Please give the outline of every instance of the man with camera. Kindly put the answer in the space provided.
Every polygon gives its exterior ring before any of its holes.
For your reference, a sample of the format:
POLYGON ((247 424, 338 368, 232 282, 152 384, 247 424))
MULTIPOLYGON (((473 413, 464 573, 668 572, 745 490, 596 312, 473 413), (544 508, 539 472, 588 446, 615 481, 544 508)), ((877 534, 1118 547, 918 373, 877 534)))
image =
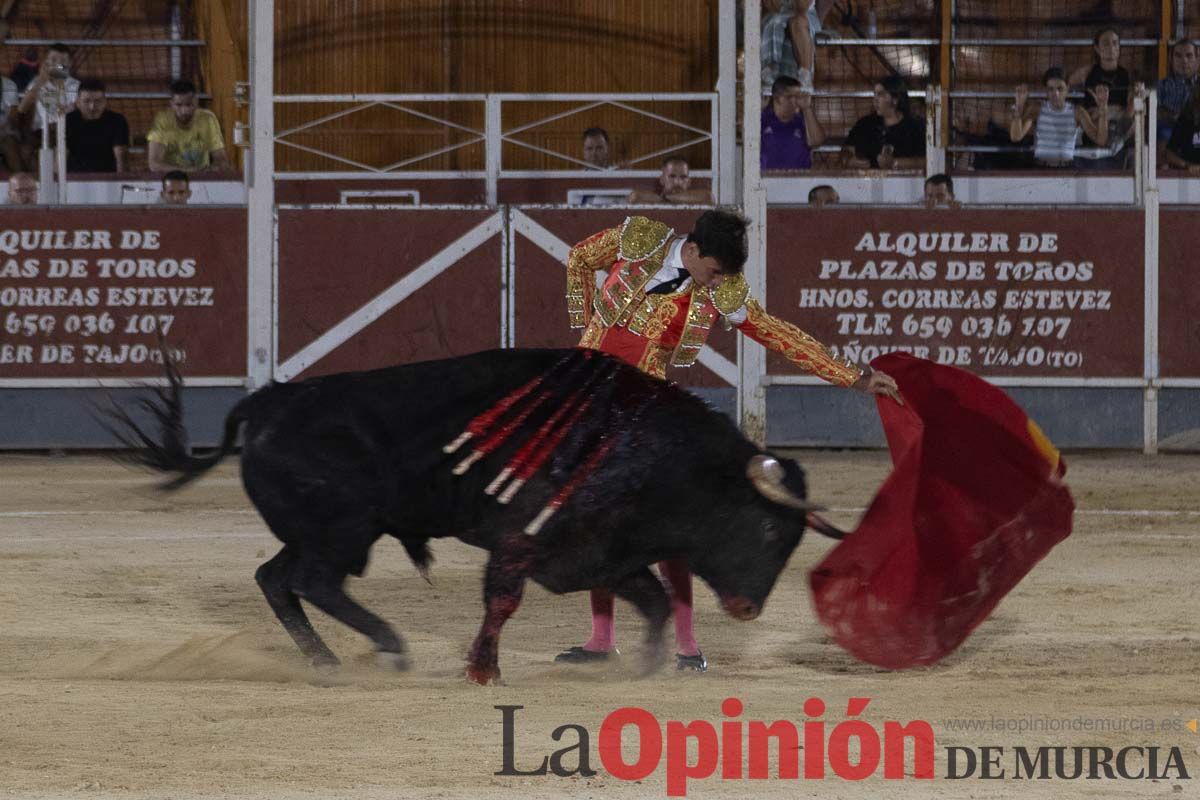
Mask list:
POLYGON ((33 154, 40 145, 42 131, 55 123, 60 107, 64 115, 74 109, 79 89, 79 81, 70 76, 71 56, 66 44, 56 43, 49 47, 42 61, 37 74, 27 87, 17 108, 21 120, 28 119, 29 113, 34 112, 31 126, 32 136, 22 155, 28 169, 36 168, 33 154))

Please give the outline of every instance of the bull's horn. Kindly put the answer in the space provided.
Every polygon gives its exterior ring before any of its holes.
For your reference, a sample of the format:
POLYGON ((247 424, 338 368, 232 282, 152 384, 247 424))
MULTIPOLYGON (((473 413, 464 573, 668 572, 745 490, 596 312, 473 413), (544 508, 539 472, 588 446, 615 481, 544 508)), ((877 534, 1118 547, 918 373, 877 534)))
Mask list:
POLYGON ((820 510, 819 506, 810 503, 796 496, 783 485, 784 468, 776 459, 760 454, 751 458, 747 466, 747 476, 759 493, 771 501, 787 507, 805 511, 820 510))

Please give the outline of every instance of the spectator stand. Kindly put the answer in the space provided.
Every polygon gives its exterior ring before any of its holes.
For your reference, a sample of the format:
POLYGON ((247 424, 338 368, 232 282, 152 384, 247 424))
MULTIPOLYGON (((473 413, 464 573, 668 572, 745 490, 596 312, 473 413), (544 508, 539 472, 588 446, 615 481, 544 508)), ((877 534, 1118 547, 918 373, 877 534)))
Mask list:
MULTIPOLYGON (((919 315, 891 315, 915 327, 894 333, 886 324, 874 331, 853 313, 842 313, 840 327, 825 323, 823 286, 851 295, 866 282, 838 284, 828 264, 861 265, 854 238, 839 242, 837 231, 916 231, 1056 228, 1080 241, 1070 258, 1091 259, 1110 276, 1115 302, 1124 306, 1126 352, 1121 366, 1103 365, 1095 356, 1112 344, 1111 332, 1095 340, 1088 371, 1073 373, 1006 368, 983 373, 1029 403, 1062 441, 1127 446, 1137 440, 1147 453, 1172 444, 1200 423, 1190 411, 1200 382, 1194 376, 1195 335, 1186 328, 1196 302, 1185 254, 1195 243, 1185 224, 1190 212, 1167 205, 1194 202, 1197 181, 1159 173, 1155 143, 1146 137, 1147 121, 1157 117, 1157 94, 1151 90, 1134 97, 1130 168, 1119 172, 1091 173, 1034 170, 986 172, 973 162, 974 154, 1002 151, 966 140, 962 134, 972 120, 988 121, 991 103, 1002 98, 1011 103, 1011 86, 1035 82, 1042 71, 1028 66, 1039 57, 1072 70, 1090 58, 1091 39, 1077 38, 1114 22, 1125 35, 1120 63, 1165 63, 1167 40, 1191 33, 1182 3, 1142 3, 1134 7, 1146 15, 1123 20, 1083 14, 1077 3, 1022 4, 1024 16, 1056 14, 1065 31, 1039 22, 1036 31, 980 34, 971 3, 942 4, 941 38, 904 43, 913 48, 937 43, 942 57, 930 74, 940 92, 927 91, 926 122, 944 136, 931 136, 926 173, 934 173, 941 157, 955 178, 957 198, 967 205, 962 210, 913 211, 920 198, 919 178, 903 179, 870 171, 855 175, 820 172, 766 177, 762 182, 772 206, 755 199, 755 164, 746 158, 746 209, 765 238, 767 214, 773 216, 769 242, 757 244, 753 258, 767 264, 770 275, 751 280, 770 302, 799 303, 814 333, 838 348, 849 344, 857 354, 864 333, 889 348, 911 342, 919 315), (803 210, 807 191, 815 184, 830 183, 853 209, 803 210), (1122 232, 1103 249, 1088 243, 1088 233, 1102 218, 1122 232), (1090 419, 1106 418, 1105 429, 1072 429, 1070 409, 1088 405, 1090 419), (788 253, 788 271, 772 270, 771 254, 788 253), (1024 55, 1006 63, 992 52, 1002 47, 1024 55), (986 83, 980 66, 985 63, 1004 67, 986 83), (944 106, 945 127, 936 123, 938 105, 944 106)), ((801 386, 810 393, 805 410, 839 403, 815 381, 768 364, 762 369, 772 420, 790 417, 788 393, 801 386)), ((818 53, 872 46, 836 40, 818 43, 818 53)), ((854 415, 845 408, 811 429, 835 427, 854 415)), ((818 63, 817 86, 830 98, 867 96, 824 87, 818 63)), ((758 30, 757 19, 748 12, 745 30, 758 30)), ((1002 17, 1007 10, 988 3, 988 14, 1002 17)), ((786 436, 791 444, 831 444, 786 436)), ((955 320, 935 314, 928 318, 952 326, 955 320)), ((1155 67, 1142 67, 1144 78, 1159 74, 1155 67)), ((747 40, 747 62, 754 59, 753 41, 747 40)), ((754 126, 746 117, 748 144, 754 126)))
MULTIPOLYGON (((1088 4, 1073 0, 1032 3, 1021 0, 1004 2, 927 2, 928 14, 914 14, 914 3, 896 2, 875 3, 880 35, 872 37, 862 17, 846 14, 825 23, 835 35, 817 38, 816 100, 823 125, 834 140, 863 112, 872 93, 853 88, 888 73, 901 75, 912 83, 928 82, 927 89, 909 92, 914 101, 925 99, 927 131, 930 135, 925 176, 871 171, 852 173, 831 168, 796 174, 773 173, 765 179, 771 203, 803 203, 811 185, 832 184, 846 202, 909 204, 919 197, 921 178, 944 171, 956 175, 960 198, 973 203, 1012 204, 1054 202, 1107 205, 1133 203, 1140 183, 1130 170, 1064 177, 1044 170, 990 171, 998 160, 1031 153, 1032 148, 1007 143, 1007 113, 1016 84, 1036 82, 1044 68, 1056 63, 1070 70, 1091 59, 1092 39, 1079 37, 1111 24, 1133 37, 1123 38, 1121 62, 1132 67, 1135 76, 1156 76, 1155 62, 1165 64, 1168 41, 1187 32, 1183 0, 1171 0, 1172 13, 1161 14, 1160 3, 1138 3, 1132 16, 1102 16, 1088 4), (1005 141, 988 141, 988 122, 1003 112, 1005 141), (1046 34, 1073 34, 1052 39, 1046 34)), ((1164 202, 1190 197, 1188 187, 1168 178, 1164 184, 1164 202)), ((817 149, 826 166, 840 148, 835 142, 817 149)), ((1102 151, 1080 150, 1081 155, 1099 155, 1102 151)))
MULTIPOLYGON (((141 200, 151 204, 158 202, 158 178, 143 179, 145 146, 144 135, 155 112, 165 106, 170 97, 169 92, 144 89, 150 83, 166 84, 168 75, 172 78, 198 74, 198 51, 208 45, 204 40, 184 37, 183 11, 176 4, 166 29, 167 38, 10 38, 3 43, 12 52, 29 48, 43 48, 57 42, 67 45, 74 53, 73 74, 115 74, 117 78, 105 80, 110 86, 105 96, 129 119, 131 130, 139 132, 132 137, 130 155, 136 166, 126 175, 69 175, 66 170, 63 124, 56 125, 57 141, 51 143, 44 131, 38 174, 40 203, 47 204, 125 205, 141 200)), ((192 204, 245 204, 245 187, 238 175, 199 176, 192 204)), ((100 37, 106 33, 108 26, 102 24, 89 31, 100 37)), ((61 108, 47 109, 48 116, 62 118, 61 108)), ((197 96, 204 101, 212 98, 206 92, 197 96)))
MULTIPOLYGON (((939 66, 940 21, 931 2, 913 4, 904 0, 877 0, 873 4, 837 3, 823 22, 824 32, 816 38, 816 57, 814 107, 828 138, 827 143, 814 150, 814 168, 803 173, 769 172, 763 180, 770 203, 805 203, 809 188, 818 184, 832 184, 847 203, 907 203, 919 195, 924 175, 941 171, 941 106, 931 102, 941 89, 933 79, 939 66), (871 112, 872 84, 888 74, 901 75, 909 84, 915 112, 926 117, 927 167, 925 174, 915 170, 847 170, 838 165, 845 134, 859 117, 871 112)), ((750 55, 747 41, 747 64, 760 61, 750 55)), ((754 30, 761 30, 761 18, 754 30)))
MULTIPOLYGON (((822 166, 803 171, 768 171, 763 177, 769 203, 776 204, 804 204, 811 186, 826 184, 834 187, 845 202, 853 203, 890 204, 910 204, 920 195, 923 182, 927 176, 945 171, 945 150, 942 138, 944 106, 940 87, 931 85, 922 90, 909 90, 909 97, 921 107, 925 123, 926 145, 926 170, 854 170, 834 167, 830 159, 822 166)), ((818 90, 814 92, 814 99, 830 98, 840 100, 870 100, 872 91, 818 90)), ((842 143, 822 145, 814 151, 831 159, 843 149, 842 143)))

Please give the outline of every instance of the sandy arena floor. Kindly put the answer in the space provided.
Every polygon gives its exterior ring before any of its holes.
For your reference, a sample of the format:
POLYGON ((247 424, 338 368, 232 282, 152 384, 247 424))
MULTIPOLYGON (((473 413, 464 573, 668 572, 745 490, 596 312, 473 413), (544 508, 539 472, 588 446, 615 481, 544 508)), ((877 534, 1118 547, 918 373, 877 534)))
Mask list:
MULTIPOLYGON (((505 687, 471 687, 461 676, 464 655, 480 618, 480 553, 452 541, 436 542, 432 588, 419 579, 396 541, 381 540, 367 578, 351 581, 351 591, 408 636, 415 667, 404 675, 376 671, 367 642, 314 611, 313 620, 348 666, 322 686, 315 682, 262 598, 251 576, 277 546, 243 495, 233 459, 184 492, 164 496, 150 489, 151 478, 95 457, 0 455, 0 797, 175 798, 666 797, 664 767, 639 784, 612 778, 496 777, 502 766, 500 704, 524 705, 517 722, 517 766, 528 768, 559 747, 549 732, 569 722, 591 731, 591 766, 600 769, 596 740, 603 717, 622 705, 643 706, 661 719, 721 721, 720 701, 734 694, 747 705, 742 719, 803 721, 802 701, 814 695, 828 702, 830 727, 843 719, 847 696, 869 697, 868 721, 928 719, 937 741, 936 780, 845 780, 692 781, 690 797, 963 798, 1200 797, 1200 737, 1184 726, 1200 714, 1199 457, 1118 455, 1069 455, 1070 481, 1079 506, 1075 533, 1018 586, 959 652, 935 668, 892 674, 857 663, 826 639, 809 609, 805 573, 833 543, 807 535, 760 620, 742 624, 720 614, 709 591, 698 593, 698 634, 713 667, 705 676, 665 671, 642 681, 631 674, 641 630, 627 605, 617 609, 625 666, 598 670, 555 668, 552 654, 581 640, 587 625, 586 596, 555 597, 532 585, 500 644, 505 687), (946 746, 1155 745, 1180 748, 1192 780, 946 780, 946 746), (1039 725, 1039 731, 953 729, 958 719, 992 722, 1039 725), (1045 730, 1059 720, 1093 721, 1109 730, 1045 730)), ((889 467, 883 453, 801 452, 814 497, 837 509, 834 520, 850 527, 889 467)))

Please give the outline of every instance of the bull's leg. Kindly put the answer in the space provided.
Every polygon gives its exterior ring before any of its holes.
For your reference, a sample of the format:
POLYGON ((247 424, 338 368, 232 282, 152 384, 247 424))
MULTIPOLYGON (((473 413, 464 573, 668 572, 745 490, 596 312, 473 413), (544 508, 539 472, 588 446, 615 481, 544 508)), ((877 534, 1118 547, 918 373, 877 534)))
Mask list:
POLYGON ((468 657, 467 676, 470 681, 483 685, 499 680, 498 651, 499 634, 504 624, 518 608, 522 598, 525 581, 532 571, 535 542, 530 538, 519 534, 502 539, 492 551, 486 569, 484 584, 485 615, 481 628, 472 646, 468 657))
POLYGON ((362 606, 346 594, 343 587, 346 574, 326 565, 313 561, 306 561, 293 574, 292 590, 300 597, 354 630, 368 637, 374 643, 381 665, 398 670, 406 670, 409 666, 404 641, 385 621, 362 606))
POLYGON ((661 582, 648 568, 644 568, 615 586, 616 595, 634 604, 647 622, 645 643, 646 647, 643 656, 643 672, 648 674, 658 669, 664 661, 663 630, 670 613, 670 602, 661 582))
POLYGON ((291 589, 292 572, 297 564, 297 557, 293 550, 286 546, 271 559, 260 566, 255 574, 255 578, 270 606, 288 633, 304 655, 316 668, 334 667, 340 662, 313 628, 298 599, 291 589))

